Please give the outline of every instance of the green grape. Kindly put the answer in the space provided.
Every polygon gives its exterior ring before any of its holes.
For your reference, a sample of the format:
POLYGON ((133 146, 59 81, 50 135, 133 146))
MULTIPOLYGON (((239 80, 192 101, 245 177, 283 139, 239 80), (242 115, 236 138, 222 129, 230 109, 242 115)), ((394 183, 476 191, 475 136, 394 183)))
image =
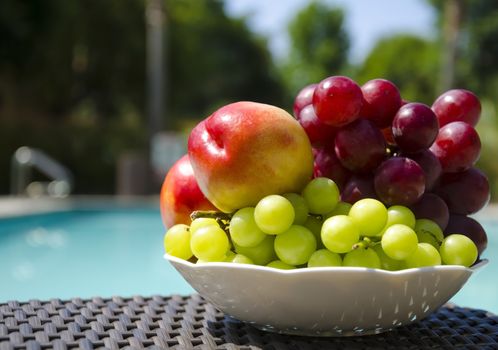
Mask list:
POLYGON ((434 248, 439 249, 440 245, 440 244, 432 235, 427 232, 424 231, 420 233, 417 233, 418 241, 421 243, 427 243, 433 246, 434 248))
POLYGON ((166 233, 164 237, 164 244, 165 252, 170 255, 186 260, 190 259, 193 255, 192 251, 190 247, 190 236, 189 226, 182 224, 178 224, 171 227, 166 233))
POLYGON ((478 254, 478 250, 476 246, 472 240, 466 236, 461 234, 451 234, 444 239, 439 250, 443 263, 449 265, 461 265, 468 267, 472 265, 477 260, 478 254))
POLYGON ((437 223, 431 220, 427 219, 417 219, 415 226, 415 231, 418 237, 418 241, 424 243, 428 243, 432 245, 437 249, 439 249, 439 247, 444 238, 443 232, 437 223))
POLYGON ((432 245, 428 243, 418 243, 417 248, 413 254, 408 257, 405 261, 406 268, 415 268, 419 267, 441 265, 441 257, 437 249, 432 245))
POLYGON ((413 229, 415 226, 416 219, 414 213, 408 208, 404 206, 399 205, 395 205, 387 208, 387 220, 386 224, 382 230, 379 235, 380 237, 384 233, 387 228, 395 224, 402 224, 407 226, 413 229))
POLYGON ((293 224, 298 225, 303 225, 306 221, 308 217, 308 207, 305 200, 304 199, 301 195, 294 193, 288 193, 283 195, 283 197, 284 197, 290 201, 294 209, 295 215, 294 221, 293 224))
POLYGON ((243 247, 238 245, 234 242, 235 251, 240 254, 244 255, 253 261, 257 265, 265 265, 276 258, 274 250, 274 241, 275 237, 267 235, 261 243, 254 247, 243 247))
POLYGON ((316 240, 312 232, 303 226, 293 225, 285 232, 277 236, 274 243, 274 248, 278 258, 285 263, 295 266, 307 263, 311 255, 316 249, 316 240))
POLYGON ((190 226, 190 232, 192 236, 199 228, 204 227, 211 226, 211 225, 219 227, 218 223, 217 223, 216 219, 212 218, 195 218, 197 219, 193 220, 190 226))
POLYGON ((351 251, 346 254, 343 259, 343 266, 356 267, 363 267, 381 269, 381 263, 379 258, 376 252, 371 248, 359 248, 351 251))
POLYGON ((206 261, 223 261, 230 246, 228 238, 223 229, 218 226, 211 225, 209 226, 201 227, 196 230, 194 235, 191 236, 190 246, 193 253, 197 258, 206 261))
POLYGON ((374 236, 380 233, 384 227, 387 221, 387 211, 383 203, 375 199, 369 198, 365 198, 356 202, 351 208, 348 215, 352 219, 359 229, 362 235, 370 236, 374 236))
POLYGON ((335 253, 346 253, 352 250, 353 245, 358 242, 360 234, 357 226, 349 216, 342 215, 338 215, 327 219, 322 225, 321 238, 324 245, 327 249, 335 253))
POLYGON ((320 219, 314 216, 308 216, 307 220, 306 221, 303 226, 307 228, 312 232, 315 237, 317 244, 317 249, 322 248, 324 247, 323 243, 321 239, 321 232, 323 221, 320 219))
POLYGON ((382 248, 381 244, 377 244, 373 246, 374 251, 376 252, 380 260, 381 268, 385 270, 394 271, 400 270, 404 268, 404 262, 401 260, 397 260, 393 259, 386 255, 382 248))
POLYGON ((234 263, 245 264, 254 264, 252 260, 246 256, 242 254, 234 254, 234 255, 229 258, 231 259, 226 259, 225 261, 234 263))
POLYGON ((280 260, 276 260, 267 264, 266 266, 269 267, 277 269, 289 270, 294 269, 297 267, 287 264, 280 260))
POLYGON ((381 240, 382 250, 391 258, 397 260, 404 260, 414 253, 417 248, 418 239, 414 230, 405 225, 399 224, 395 224, 388 228, 384 233, 381 240))
POLYGON ((237 211, 230 220, 229 229, 230 234, 232 241, 243 247, 252 247, 256 246, 261 243, 266 236, 264 232, 260 230, 256 223, 254 219, 254 215, 255 209, 251 207, 247 207, 237 211))
POLYGON ((310 213, 317 214, 325 214, 333 210, 339 202, 340 196, 339 190, 335 182, 330 179, 322 177, 318 177, 309 182, 304 189, 302 194, 308 206, 310 213))
POLYGON ((260 200, 255 209, 254 216, 257 225, 264 233, 275 235, 279 234, 288 230, 294 221, 295 215, 294 209, 290 201, 284 197, 279 195, 270 195, 260 200))
POLYGON ((324 219, 326 219, 333 216, 340 215, 348 215, 350 210, 352 206, 350 203, 340 201, 332 211, 324 215, 324 219))
POLYGON ((225 254, 225 261, 228 262, 233 262, 231 261, 235 258, 236 254, 236 253, 230 250, 225 254))
POLYGON ((402 224, 409 227, 413 229, 415 227, 416 219, 414 213, 407 207, 399 205, 395 205, 388 208, 387 211, 388 216, 386 226, 391 226, 395 224, 402 224))
POLYGON ((314 252, 309 259, 307 266, 310 267, 316 267, 337 266, 342 266, 342 259, 340 255, 332 252, 326 249, 321 249, 314 252))

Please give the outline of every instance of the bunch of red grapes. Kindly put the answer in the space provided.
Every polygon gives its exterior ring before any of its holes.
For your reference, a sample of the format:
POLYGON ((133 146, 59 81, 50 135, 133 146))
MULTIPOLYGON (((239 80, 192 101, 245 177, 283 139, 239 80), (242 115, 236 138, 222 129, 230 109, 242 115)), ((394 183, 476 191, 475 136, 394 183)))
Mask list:
POLYGON ((376 198, 388 206, 401 205, 410 207, 417 218, 425 218, 435 221, 445 233, 462 233, 472 239, 478 248, 479 254, 486 248, 487 238, 484 229, 477 221, 467 216, 476 212, 486 205, 490 197, 488 178, 474 166, 479 157, 481 146, 479 135, 474 128, 480 118, 481 106, 480 101, 472 92, 461 89, 449 90, 438 97, 431 107, 421 103, 404 101, 401 97, 398 88, 390 81, 383 79, 374 79, 361 86, 349 78, 342 76, 331 76, 318 83, 304 87, 295 98, 294 115, 306 132, 314 149, 314 176, 330 177, 340 188, 342 201, 353 203, 364 198, 376 198))

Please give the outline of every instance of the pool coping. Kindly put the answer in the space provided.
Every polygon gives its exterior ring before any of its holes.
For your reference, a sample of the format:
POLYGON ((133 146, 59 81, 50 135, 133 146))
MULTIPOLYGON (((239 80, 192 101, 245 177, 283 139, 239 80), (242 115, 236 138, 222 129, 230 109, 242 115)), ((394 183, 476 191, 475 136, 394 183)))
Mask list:
POLYGON ((159 196, 113 196, 91 195, 83 195, 79 196, 73 196, 66 198, 54 198, 46 197, 34 198, 24 197, 0 196, 0 218, 11 218, 26 215, 41 214, 62 211, 72 210, 82 208, 99 208, 113 206, 123 207, 138 206, 142 206, 159 207, 159 196))
MULTIPOLYGON (((113 206, 125 207, 141 205, 155 207, 159 207, 159 196, 155 195, 143 196, 82 195, 75 195, 65 198, 61 198, 41 197, 37 198, 6 196, 0 196, 0 218, 8 218, 26 215, 39 214, 83 208, 99 208, 113 206)), ((470 215, 478 220, 484 219, 498 222, 498 203, 490 203, 476 214, 470 215)))

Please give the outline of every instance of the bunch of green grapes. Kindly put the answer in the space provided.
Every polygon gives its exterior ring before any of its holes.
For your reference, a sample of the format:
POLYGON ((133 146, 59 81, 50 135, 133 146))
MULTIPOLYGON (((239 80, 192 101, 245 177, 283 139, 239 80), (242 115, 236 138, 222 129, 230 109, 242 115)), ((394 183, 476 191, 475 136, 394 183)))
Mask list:
POLYGON ((261 199, 255 207, 241 208, 232 214, 210 213, 208 217, 196 217, 190 225, 175 225, 168 230, 164 238, 165 249, 167 254, 198 263, 226 262, 261 265, 281 269, 333 266, 351 266, 393 270, 445 264, 470 266, 478 259, 478 250, 473 241, 463 234, 450 234, 445 237, 440 227, 433 221, 426 219, 417 219, 412 211, 405 206, 395 205, 387 208, 382 202, 371 198, 361 199, 352 205, 341 201, 338 187, 331 179, 319 177, 309 182, 301 194, 293 193, 270 195, 261 199))

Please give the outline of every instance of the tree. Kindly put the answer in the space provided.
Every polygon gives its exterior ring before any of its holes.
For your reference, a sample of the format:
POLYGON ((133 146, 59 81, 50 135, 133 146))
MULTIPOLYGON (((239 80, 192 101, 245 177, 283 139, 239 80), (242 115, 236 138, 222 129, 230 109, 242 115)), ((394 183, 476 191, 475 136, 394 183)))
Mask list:
POLYGON ((478 166, 483 169, 488 176, 491 187, 491 198, 496 200, 498 193, 498 168, 496 160, 496 152, 498 145, 498 68, 497 64, 498 60, 498 5, 497 1, 483 0, 479 1, 473 0, 468 0, 466 16, 464 24, 464 35, 468 36, 467 44, 464 48, 464 52, 462 62, 468 69, 462 73, 462 79, 470 82, 470 87, 480 96, 483 106, 481 120, 476 127, 481 137, 482 147, 481 155, 478 166))
MULTIPOLYGON (((455 60, 454 71, 450 73, 455 77, 454 87, 465 88, 471 90, 477 94, 481 100, 482 107, 481 119, 477 126, 481 139, 482 145, 481 154, 478 165, 488 175, 491 187, 492 198, 496 198, 498 191, 498 167, 496 161, 496 155, 498 131, 498 117, 497 111, 498 89, 498 42, 498 3, 494 0, 451 0, 459 6, 462 14, 461 22, 458 26, 456 35, 459 39, 455 48, 455 60)), ((448 10, 448 4, 435 0, 428 1, 435 9, 438 20, 439 35, 444 38, 443 28, 450 27, 447 23, 451 15, 451 6, 448 10)), ((442 46, 441 56, 448 56, 445 46, 442 46)))
MULTIPOLYGON (((454 72, 449 73, 455 76, 454 85, 466 87, 483 96, 498 97, 495 93, 497 85, 498 66, 496 64, 498 57, 498 43, 496 39, 498 35, 498 2, 491 0, 453 0, 446 2, 434 0, 429 0, 435 11, 438 19, 437 26, 439 36, 443 42, 447 41, 446 36, 452 36, 458 38, 453 55, 455 60, 454 72), (458 12, 461 16, 456 26, 452 19, 454 11, 458 12)), ((441 45, 440 56, 448 56, 446 45, 441 45)))
POLYGON ((318 82, 328 76, 339 74, 344 68, 347 62, 347 57, 349 46, 349 38, 343 26, 344 22, 344 14, 341 9, 330 7, 318 1, 314 1, 299 12, 289 25, 289 33, 291 41, 290 58, 284 69, 284 76, 287 80, 288 87, 292 94, 296 93, 307 84, 318 82))
POLYGON ((223 104, 240 100, 249 100, 281 105, 284 97, 284 90, 273 63, 265 41, 249 31, 244 19, 233 19, 224 14, 222 1, 204 0, 171 0, 167 3, 166 12, 168 17, 167 28, 169 48, 168 77, 170 90, 169 103, 171 116, 179 118, 183 116, 198 119, 205 117, 223 104))
POLYGON ((372 50, 361 67, 359 69, 356 76, 358 82, 362 84, 369 80, 376 78, 384 78, 390 80, 398 86, 404 99, 411 101, 416 101, 423 102, 430 105, 434 101, 437 87, 437 83, 436 78, 438 70, 438 52, 435 44, 427 40, 411 35, 402 35, 402 34, 380 40, 372 50))
POLYGON ((441 65, 440 92, 448 90, 454 86, 455 80, 455 66, 458 56, 458 46, 460 31, 464 9, 463 8, 463 0, 449 0, 444 3, 444 17, 442 30, 443 44, 442 56, 440 61, 441 65))
MULTIPOLYGON (((145 12, 143 0, 1 0, 0 8, 0 168, 8 170, 13 152, 19 147, 25 145, 41 148, 70 168, 75 174, 76 191, 80 193, 113 193, 117 158, 126 150, 140 151, 146 149, 145 94, 145 12)), ((264 40, 252 34, 243 19, 231 19, 223 12, 223 1, 207 0, 166 0, 166 14, 167 53, 168 107, 165 126, 179 129, 185 121, 202 119, 222 104, 239 100, 251 100, 282 105, 285 90, 277 74, 264 40)), ((0 194, 8 191, 8 171, 0 172, 0 194)))
POLYGON ((104 119, 114 117, 119 114, 123 101, 140 109, 144 99, 143 89, 145 57, 144 38, 143 2, 134 0, 111 0, 107 1, 91 0, 83 1, 45 0, 5 0, 0 3, 0 74, 3 85, 0 94, 6 96, 4 102, 19 117, 38 118, 42 115, 45 120, 61 120, 66 118, 74 108, 84 101, 89 101, 95 110, 95 117, 104 119))

